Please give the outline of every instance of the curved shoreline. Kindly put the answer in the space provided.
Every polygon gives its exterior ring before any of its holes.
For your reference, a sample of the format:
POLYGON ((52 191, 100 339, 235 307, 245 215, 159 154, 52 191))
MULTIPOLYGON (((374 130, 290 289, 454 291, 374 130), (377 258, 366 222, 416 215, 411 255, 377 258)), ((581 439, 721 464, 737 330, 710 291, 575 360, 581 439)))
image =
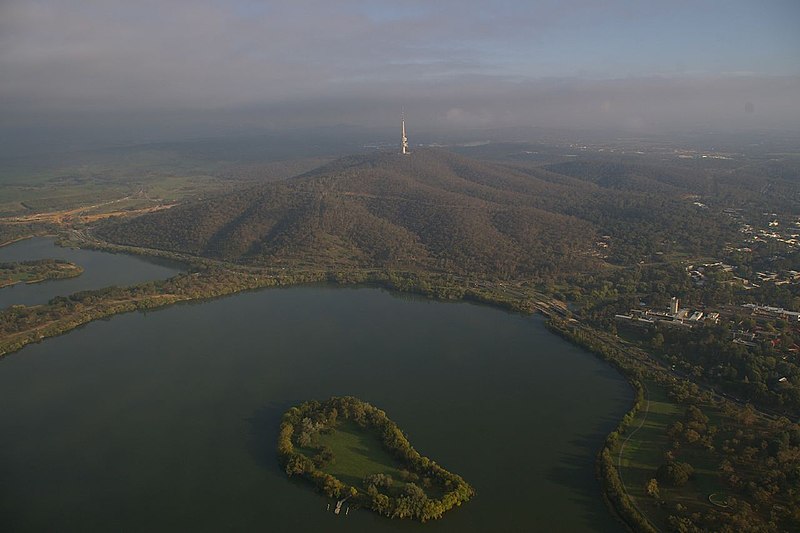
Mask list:
POLYGON ((508 291, 493 290, 486 287, 466 287, 449 276, 440 274, 382 270, 340 271, 320 270, 295 270, 271 269, 233 265, 161 251, 152 251, 112 245, 104 246, 95 244, 84 247, 113 252, 190 261, 195 268, 168 279, 121 288, 115 287, 77 293, 68 297, 56 297, 45 305, 8 309, 0 312, 0 319, 11 313, 36 315, 41 321, 26 330, 15 332, 4 338, 0 330, 0 357, 16 352, 28 344, 66 333, 93 321, 128 312, 152 310, 183 302, 201 302, 247 291, 275 287, 286 287, 325 282, 344 287, 361 284, 403 293, 413 293, 441 301, 471 301, 514 312, 533 314, 538 311, 549 319, 545 324, 550 331, 598 356, 613 366, 632 387, 635 393, 633 407, 625 414, 615 430, 606 437, 604 446, 598 453, 595 464, 597 476, 601 483, 601 494, 612 514, 634 531, 658 532, 642 514, 635 510, 624 488, 620 489, 619 473, 609 451, 641 407, 642 385, 619 360, 606 355, 559 328, 557 324, 568 324, 575 319, 561 320, 561 307, 546 304, 544 295, 537 293, 507 295, 508 291))
POLYGON ((15 238, 11 240, 0 243, 0 248, 8 246, 21 241, 29 239, 34 238, 33 234, 21 237, 15 238))
POLYGON ((590 342, 574 329, 570 328, 566 322, 551 319, 546 324, 550 331, 583 348, 607 362, 621 374, 634 390, 634 399, 632 407, 623 417, 617 426, 606 438, 603 448, 598 452, 596 462, 596 474, 602 485, 602 495, 613 514, 632 530, 638 532, 655 533, 659 531, 636 506, 626 491, 622 480, 618 461, 615 465, 612 453, 613 446, 619 443, 620 435, 624 434, 641 409, 645 396, 645 390, 639 371, 625 364, 625 360, 621 354, 605 345, 590 342))

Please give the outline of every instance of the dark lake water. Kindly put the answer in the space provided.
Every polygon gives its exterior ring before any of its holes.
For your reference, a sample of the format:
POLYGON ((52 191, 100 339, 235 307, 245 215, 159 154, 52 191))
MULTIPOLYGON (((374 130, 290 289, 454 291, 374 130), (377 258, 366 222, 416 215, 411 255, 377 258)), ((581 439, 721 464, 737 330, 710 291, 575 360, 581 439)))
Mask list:
POLYGON ((53 258, 68 260, 84 268, 84 272, 76 278, 47 281, 30 285, 18 284, 0 289, 0 309, 16 304, 32 305, 45 303, 56 296, 62 296, 85 290, 102 288, 112 285, 127 285, 168 278, 180 272, 180 266, 173 263, 128 255, 88 250, 64 248, 55 245, 52 238, 34 238, 20 241, 5 247, 0 247, 0 262, 13 262, 27 260, 53 258))
POLYGON ((613 370, 595 358, 547 332, 540 319, 513 315, 484 306, 440 303, 393 295, 377 289, 346 289, 319 286, 251 292, 200 304, 175 306, 154 312, 119 315, 29 347, 0 361, 0 531, 326 531, 359 532, 402 531, 460 532, 485 531, 621 531, 604 506, 593 473, 593 455, 631 402, 631 389, 613 370), (276 463, 275 446, 279 417, 292 404, 333 395, 355 395, 380 407, 406 431, 415 448, 463 476, 478 490, 476 498, 436 522, 425 524, 392 521, 363 510, 339 517, 325 511, 327 500, 305 484, 287 479, 276 463))

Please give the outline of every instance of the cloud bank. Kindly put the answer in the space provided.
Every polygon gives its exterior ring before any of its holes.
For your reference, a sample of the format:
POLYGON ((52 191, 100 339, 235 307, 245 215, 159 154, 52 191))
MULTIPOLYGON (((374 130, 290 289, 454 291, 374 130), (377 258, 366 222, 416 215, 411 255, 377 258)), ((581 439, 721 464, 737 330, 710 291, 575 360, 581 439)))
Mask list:
POLYGON ((745 3, 726 3, 727 16, 714 2, 677 2, 663 8, 619 2, 543 2, 407 1, 398 6, 388 2, 302 0, 297 2, 173 0, 117 1, 8 0, 0 5, 0 115, 6 134, 13 129, 110 127, 127 122, 153 131, 301 127, 342 123, 375 127, 395 121, 402 105, 417 128, 436 130, 513 126, 632 129, 729 128, 800 128, 800 36, 800 9, 792 2, 765 2, 758 10, 745 3))

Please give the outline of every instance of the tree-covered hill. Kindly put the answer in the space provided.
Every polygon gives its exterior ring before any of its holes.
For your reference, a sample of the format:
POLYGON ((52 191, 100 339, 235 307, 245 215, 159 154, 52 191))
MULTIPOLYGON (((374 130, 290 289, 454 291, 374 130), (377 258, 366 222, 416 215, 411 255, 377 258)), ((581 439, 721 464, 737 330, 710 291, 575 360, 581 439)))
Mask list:
POLYGON ((114 242, 171 250, 246 263, 354 267, 419 268, 511 278, 572 272, 595 267, 599 262, 597 242, 601 235, 612 235, 610 260, 630 261, 676 245, 669 236, 679 231, 682 247, 704 248, 729 229, 704 219, 695 207, 680 197, 681 187, 669 185, 652 193, 606 185, 571 169, 510 166, 483 162, 440 150, 419 150, 409 156, 387 153, 346 157, 286 182, 261 184, 253 188, 178 206, 170 210, 107 224, 97 231, 103 237, 114 242))
POLYGON ((659 167, 637 163, 617 161, 589 160, 563 162, 545 166, 547 170, 561 174, 574 177, 595 183, 605 188, 633 191, 667 194, 688 191, 702 193, 708 189, 708 178, 699 172, 685 169, 673 169, 663 165, 659 167))

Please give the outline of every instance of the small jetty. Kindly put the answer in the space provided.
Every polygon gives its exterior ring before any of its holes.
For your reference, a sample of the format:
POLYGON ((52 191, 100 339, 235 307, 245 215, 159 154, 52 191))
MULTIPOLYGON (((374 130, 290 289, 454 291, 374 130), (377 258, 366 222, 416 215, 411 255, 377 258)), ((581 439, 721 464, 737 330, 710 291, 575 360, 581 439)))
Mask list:
MULTIPOLYGON (((342 507, 342 506, 349 497, 348 495, 348 497, 341 500, 338 500, 335 507, 334 512, 336 515, 340 514, 342 507)), ((346 510, 345 514, 346 516, 349 512, 349 505, 346 510)), ((330 509, 330 504, 328 504, 328 509, 330 509)))

